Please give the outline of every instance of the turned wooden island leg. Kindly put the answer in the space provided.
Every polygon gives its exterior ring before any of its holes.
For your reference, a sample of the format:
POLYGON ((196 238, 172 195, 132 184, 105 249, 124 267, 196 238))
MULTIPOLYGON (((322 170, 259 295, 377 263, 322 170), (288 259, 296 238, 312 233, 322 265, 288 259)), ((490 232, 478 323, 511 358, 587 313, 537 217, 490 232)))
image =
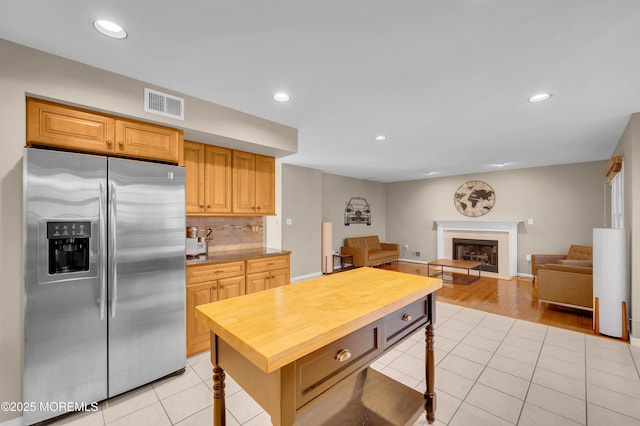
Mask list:
POLYGON ((218 364, 217 341, 217 336, 213 333, 211 333, 211 353, 210 357, 213 368, 213 426, 226 426, 225 387, 225 379, 226 375, 224 371, 218 364))
POLYGON ((425 333, 426 346, 425 353, 426 392, 424 393, 426 417, 429 424, 434 423, 435 419, 436 404, 435 381, 435 366, 434 343, 434 338, 433 319, 426 328, 425 333))

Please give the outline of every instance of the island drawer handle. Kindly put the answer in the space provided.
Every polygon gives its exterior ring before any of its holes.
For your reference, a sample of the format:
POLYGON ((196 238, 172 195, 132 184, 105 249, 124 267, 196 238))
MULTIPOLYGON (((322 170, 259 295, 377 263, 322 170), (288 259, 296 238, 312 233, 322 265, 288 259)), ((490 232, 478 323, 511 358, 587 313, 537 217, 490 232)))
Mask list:
POLYGON ((412 320, 412 316, 409 314, 404 314, 402 318, 402 321, 408 322, 412 320))
POLYGON ((335 358, 338 362, 343 362, 347 360, 351 357, 352 354, 351 353, 348 349, 344 349, 340 351, 339 351, 335 358))

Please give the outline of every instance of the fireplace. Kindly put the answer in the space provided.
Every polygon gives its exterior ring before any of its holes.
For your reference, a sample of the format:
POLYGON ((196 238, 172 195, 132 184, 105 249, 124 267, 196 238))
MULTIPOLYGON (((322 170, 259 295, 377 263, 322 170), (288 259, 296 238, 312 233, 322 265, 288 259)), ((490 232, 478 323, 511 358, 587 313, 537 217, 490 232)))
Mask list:
POLYGON ((498 240, 492 240, 470 239, 453 238, 452 245, 453 249, 452 258, 456 260, 461 260, 476 261, 481 263, 482 271, 498 273, 498 240))

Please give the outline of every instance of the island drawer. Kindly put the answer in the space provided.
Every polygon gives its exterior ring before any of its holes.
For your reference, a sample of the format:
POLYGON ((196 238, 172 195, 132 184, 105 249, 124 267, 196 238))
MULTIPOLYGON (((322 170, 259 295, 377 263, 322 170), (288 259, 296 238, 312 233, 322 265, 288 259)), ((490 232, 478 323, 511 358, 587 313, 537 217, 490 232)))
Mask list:
POLYGON ((299 408, 350 374, 366 366, 381 353, 381 331, 382 321, 376 321, 326 346, 315 351, 296 361, 294 367, 296 382, 296 407, 299 408))
POLYGON ((245 271, 245 261, 234 261, 232 262, 215 263, 202 265, 191 265, 186 267, 186 283, 189 284, 204 282, 218 279, 244 275, 245 271))
POLYGON ((290 264, 290 256, 288 254, 284 255, 268 256, 259 258, 251 259, 247 259, 247 274, 259 272, 269 271, 282 268, 289 268, 290 264))
POLYGON ((427 296, 406 306, 390 314, 384 318, 383 332, 383 348, 385 349, 399 341, 422 325, 428 321, 429 306, 427 296))

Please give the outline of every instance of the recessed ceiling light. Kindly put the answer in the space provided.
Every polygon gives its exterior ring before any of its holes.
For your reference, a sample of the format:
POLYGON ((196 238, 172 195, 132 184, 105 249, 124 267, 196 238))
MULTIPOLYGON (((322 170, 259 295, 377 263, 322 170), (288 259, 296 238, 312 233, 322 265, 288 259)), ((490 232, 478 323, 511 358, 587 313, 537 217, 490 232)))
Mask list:
POLYGON ((383 135, 379 135, 374 138, 375 141, 383 141, 387 139, 387 137, 383 135))
POLYGON ((109 37, 117 39, 123 39, 127 37, 127 34, 122 27, 110 21, 106 20, 97 20, 92 23, 96 29, 103 34, 109 37))
POLYGON ((501 163, 495 163, 494 166, 497 167, 503 167, 507 165, 508 164, 503 162, 501 163))
POLYGON ((423 173, 424 175, 429 176, 437 175, 440 172, 433 171, 429 171, 431 172, 427 172, 423 173))
POLYGON ((287 94, 283 92, 278 92, 273 95, 273 99, 279 102, 286 102, 290 100, 290 96, 287 94))
POLYGON ((549 93, 540 93, 530 97, 528 100, 529 102, 533 103, 545 101, 551 98, 552 95, 549 93))

